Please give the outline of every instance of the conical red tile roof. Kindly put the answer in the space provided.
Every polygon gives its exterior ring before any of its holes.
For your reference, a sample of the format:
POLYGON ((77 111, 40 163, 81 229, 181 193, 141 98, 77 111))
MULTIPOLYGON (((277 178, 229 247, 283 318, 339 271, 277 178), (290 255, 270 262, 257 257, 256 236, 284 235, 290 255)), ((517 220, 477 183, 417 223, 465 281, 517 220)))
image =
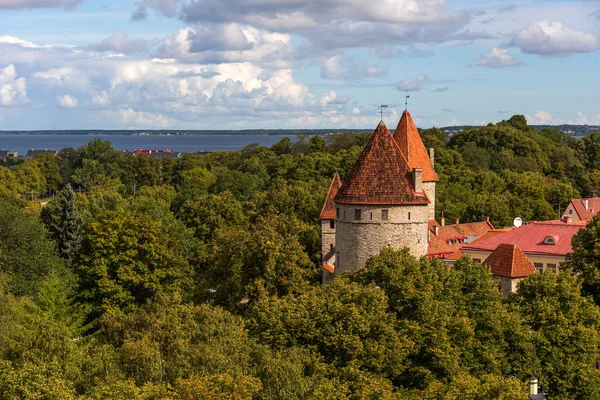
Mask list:
POLYGON ((339 174, 336 172, 333 178, 326 198, 320 215, 320 219, 335 219, 336 215, 335 204, 334 199, 338 191, 342 184, 339 174))
POLYGON ((514 278, 526 277, 537 271, 532 263, 517 245, 501 243, 490 255, 484 262, 484 264, 490 267, 492 274, 502 276, 514 278))
POLYGON ((411 177, 412 173, 407 162, 390 132, 382 121, 378 126, 334 199, 336 203, 349 204, 376 205, 430 204, 427 196, 423 193, 415 193, 411 177))
POLYGON ((422 141, 417 129, 409 112, 405 110, 394 133, 394 138, 407 161, 411 170, 415 168, 421 168, 423 182, 437 181, 438 177, 432 165, 427 151, 422 141))

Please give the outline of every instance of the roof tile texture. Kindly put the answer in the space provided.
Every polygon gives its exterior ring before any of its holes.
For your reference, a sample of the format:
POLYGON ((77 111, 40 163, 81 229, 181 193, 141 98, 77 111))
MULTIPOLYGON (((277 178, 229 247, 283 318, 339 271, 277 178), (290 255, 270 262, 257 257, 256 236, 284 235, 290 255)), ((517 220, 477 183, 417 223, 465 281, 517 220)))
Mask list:
POLYGON ((574 235, 581 229, 586 226, 582 223, 567 223, 560 221, 546 221, 542 222, 532 222, 496 235, 488 237, 483 237, 463 247, 463 251, 470 250, 494 251, 500 244, 505 243, 517 245, 525 254, 546 254, 551 255, 564 256, 572 251, 571 240, 574 235), (544 244, 544 239, 548 236, 555 236, 559 238, 555 245, 544 244))
POLYGON ((334 199, 338 191, 342 184, 339 174, 336 172, 333 178, 324 204, 320 215, 320 219, 335 219, 336 215, 335 204, 334 199))
POLYGON ((517 245, 502 243, 490 255, 484 262, 484 264, 490 267, 492 274, 506 277, 515 278, 526 277, 537 271, 532 263, 517 245))
POLYGON ((480 237, 489 231, 494 229, 493 225, 488 222, 479 222, 458 224, 442 226, 437 225, 437 236, 434 233, 436 229, 434 224, 430 222, 430 239, 428 252, 429 256, 437 256, 450 255, 465 245, 464 240, 470 237, 480 237), (452 240, 452 244, 448 243, 452 240), (457 239, 461 240, 459 243, 457 239))
POLYGON ((334 199, 335 203, 370 205, 388 205, 429 204, 429 200, 424 193, 415 193, 412 181, 412 174, 407 162, 390 132, 382 121, 378 126, 342 185, 334 199))
POLYGON ((438 181, 438 177, 434 169, 428 154, 417 129, 408 110, 405 110, 394 133, 394 138, 398 144, 403 155, 408 161, 410 170, 420 167, 423 171, 423 182, 438 181))
POLYGON ((596 214, 600 209, 600 198, 594 198, 572 199, 571 202, 576 212, 579 216, 581 220, 591 220, 596 214), (587 209, 585 206, 587 201, 587 209))

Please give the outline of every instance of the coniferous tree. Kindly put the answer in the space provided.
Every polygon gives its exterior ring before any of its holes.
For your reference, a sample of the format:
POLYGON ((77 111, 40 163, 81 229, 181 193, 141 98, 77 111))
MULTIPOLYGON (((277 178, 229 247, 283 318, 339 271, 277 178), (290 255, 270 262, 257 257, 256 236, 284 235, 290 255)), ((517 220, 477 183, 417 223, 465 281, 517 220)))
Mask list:
POLYGON ((71 265, 80 248, 81 236, 80 237, 81 227, 81 220, 77 209, 76 194, 69 183, 67 184, 58 197, 58 201, 57 206, 51 214, 49 218, 48 228, 51 234, 56 241, 60 256, 67 261, 68 265, 71 265))

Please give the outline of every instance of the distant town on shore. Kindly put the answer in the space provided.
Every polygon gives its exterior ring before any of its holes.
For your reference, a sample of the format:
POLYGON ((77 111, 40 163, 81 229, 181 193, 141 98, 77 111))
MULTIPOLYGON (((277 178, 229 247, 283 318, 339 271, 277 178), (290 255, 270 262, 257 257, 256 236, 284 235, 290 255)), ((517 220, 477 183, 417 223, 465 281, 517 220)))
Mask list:
MULTIPOLYGON (((293 135, 297 134, 316 135, 325 135, 338 132, 364 132, 370 129, 257 129, 235 130, 112 130, 90 129, 82 129, 79 130, 0 130, 0 134, 33 135, 124 135, 153 136, 202 135, 293 135)), ((529 125, 538 130, 546 128, 554 128, 568 135, 576 137, 586 136, 592 133, 600 130, 600 125, 529 125)), ((470 127, 480 127, 473 125, 461 125, 459 126, 452 126, 440 127, 439 129, 452 133, 458 132, 470 127)))

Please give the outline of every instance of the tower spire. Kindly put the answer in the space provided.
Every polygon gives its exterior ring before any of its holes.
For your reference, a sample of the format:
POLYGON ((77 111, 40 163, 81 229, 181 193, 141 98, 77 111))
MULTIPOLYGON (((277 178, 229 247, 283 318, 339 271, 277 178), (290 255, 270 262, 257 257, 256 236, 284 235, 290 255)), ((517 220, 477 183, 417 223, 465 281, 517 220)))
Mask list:
POLYGON ((407 110, 408 100, 408 99, 410 96, 408 94, 408 90, 406 90, 405 101, 405 110, 407 110))

